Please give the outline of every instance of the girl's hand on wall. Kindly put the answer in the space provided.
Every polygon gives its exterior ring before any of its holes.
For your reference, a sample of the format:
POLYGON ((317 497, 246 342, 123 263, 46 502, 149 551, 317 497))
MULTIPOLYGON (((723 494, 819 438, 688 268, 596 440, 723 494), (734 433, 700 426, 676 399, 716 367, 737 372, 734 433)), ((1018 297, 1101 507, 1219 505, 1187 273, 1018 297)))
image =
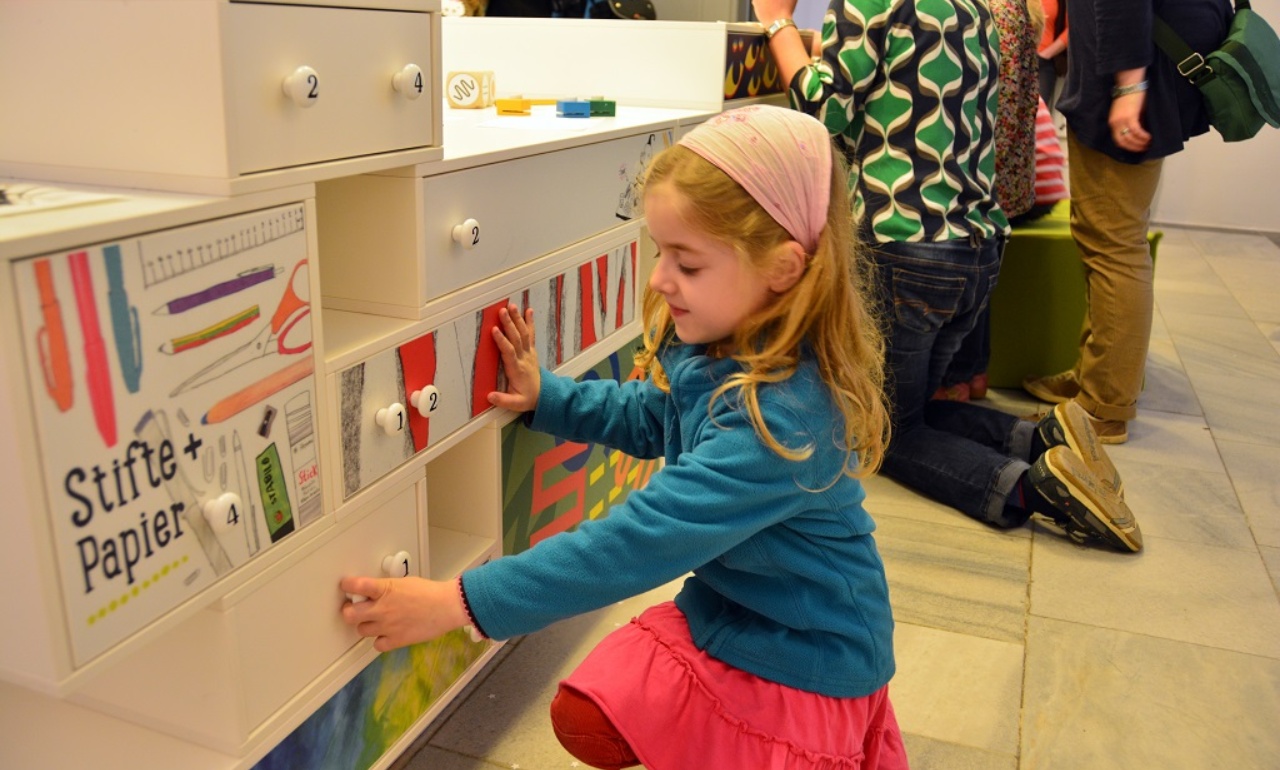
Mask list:
POLYGON ((494 391, 489 394, 488 401, 495 406, 513 411, 526 412, 536 408, 540 387, 540 369, 535 342, 532 308, 526 309, 522 317, 518 308, 513 304, 500 311, 500 322, 493 330, 493 336, 501 354, 508 383, 507 392, 494 391))

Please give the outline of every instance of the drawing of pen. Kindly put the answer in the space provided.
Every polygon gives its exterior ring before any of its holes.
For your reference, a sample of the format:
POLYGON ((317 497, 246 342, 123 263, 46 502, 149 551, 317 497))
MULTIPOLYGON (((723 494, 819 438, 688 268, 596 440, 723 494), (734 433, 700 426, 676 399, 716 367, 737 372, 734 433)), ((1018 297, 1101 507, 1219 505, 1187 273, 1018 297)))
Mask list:
POLYGON ((113 244, 102 248, 108 280, 108 299, 116 348, 123 378, 129 393, 138 393, 142 366, 142 352, 137 308, 130 306, 125 286, 120 246, 113 244))
POLYGON ((97 428, 107 447, 113 447, 117 442, 116 419, 109 367, 98 318, 87 253, 82 251, 69 254, 69 261, 82 334, 87 369, 86 378, 89 395, 97 428))
POLYGON ((260 316, 260 309, 259 305, 254 305, 236 314, 196 332, 169 340, 161 345, 159 349, 162 354, 171 355, 193 349, 219 338, 230 334, 250 324, 260 316))
POLYGON ((306 356, 300 360, 225 398, 213 405, 200 421, 204 424, 212 424, 223 421, 249 407, 310 375, 314 370, 314 362, 311 356, 306 356))
POLYGON ((197 292, 168 301, 152 312, 156 315, 171 315, 178 314, 207 303, 233 294, 271 279, 282 272, 283 268, 272 265, 266 265, 239 273, 235 278, 214 285, 197 292))
POLYGON ((53 281, 52 267, 47 259, 40 259, 34 262, 35 275, 40 296, 41 310, 44 320, 44 325, 37 334, 37 345, 39 350, 46 389, 60 411, 66 412, 73 404, 73 381, 66 332, 53 281))

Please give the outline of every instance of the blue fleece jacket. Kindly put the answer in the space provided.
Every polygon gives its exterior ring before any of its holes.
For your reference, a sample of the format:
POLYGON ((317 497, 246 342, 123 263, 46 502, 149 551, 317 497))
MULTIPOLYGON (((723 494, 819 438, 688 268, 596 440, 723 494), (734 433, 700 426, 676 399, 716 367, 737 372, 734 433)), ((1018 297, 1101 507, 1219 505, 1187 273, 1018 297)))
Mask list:
POLYGON ((875 524, 862 505, 865 493, 861 483, 842 475, 839 415, 813 361, 805 361, 791 379, 759 388, 760 407, 774 436, 791 448, 813 447, 813 455, 800 462, 787 461, 765 446, 733 399, 718 398, 708 412, 711 393, 741 365, 732 360, 707 357, 703 347, 676 343, 661 355, 671 386, 666 394, 648 381, 575 381, 545 372, 531 427, 575 441, 600 443, 639 458, 665 457, 665 467, 605 518, 583 522, 576 530, 557 535, 520 554, 499 559, 463 574, 464 589, 477 622, 488 635, 501 639, 537 630, 557 620, 606 606, 690 573, 675 601, 688 619, 695 644, 714 658, 773 682, 834 697, 862 697, 883 687, 894 674, 891 612, 883 565, 871 534, 875 524))

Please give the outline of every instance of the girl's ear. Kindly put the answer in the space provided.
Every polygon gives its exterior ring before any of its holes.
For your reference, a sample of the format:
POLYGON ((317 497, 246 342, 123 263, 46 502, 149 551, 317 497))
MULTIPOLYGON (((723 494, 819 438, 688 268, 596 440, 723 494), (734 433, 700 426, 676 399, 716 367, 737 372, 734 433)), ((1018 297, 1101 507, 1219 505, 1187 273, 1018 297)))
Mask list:
POLYGON ((793 287, 804 274, 807 268, 808 258, 802 245, 795 241, 787 241, 776 247, 779 251, 769 278, 769 288, 776 294, 784 293, 793 287))

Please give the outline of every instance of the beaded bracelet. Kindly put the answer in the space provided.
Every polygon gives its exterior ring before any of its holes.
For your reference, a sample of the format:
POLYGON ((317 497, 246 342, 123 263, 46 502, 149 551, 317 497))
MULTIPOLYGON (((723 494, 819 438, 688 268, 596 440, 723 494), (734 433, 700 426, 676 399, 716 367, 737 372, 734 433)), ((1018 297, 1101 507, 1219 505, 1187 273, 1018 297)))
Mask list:
POLYGON ((1121 86, 1116 86, 1112 88, 1111 95, 1113 99, 1123 96, 1142 92, 1147 90, 1149 85, 1147 80, 1143 80, 1132 84, 1121 86))

